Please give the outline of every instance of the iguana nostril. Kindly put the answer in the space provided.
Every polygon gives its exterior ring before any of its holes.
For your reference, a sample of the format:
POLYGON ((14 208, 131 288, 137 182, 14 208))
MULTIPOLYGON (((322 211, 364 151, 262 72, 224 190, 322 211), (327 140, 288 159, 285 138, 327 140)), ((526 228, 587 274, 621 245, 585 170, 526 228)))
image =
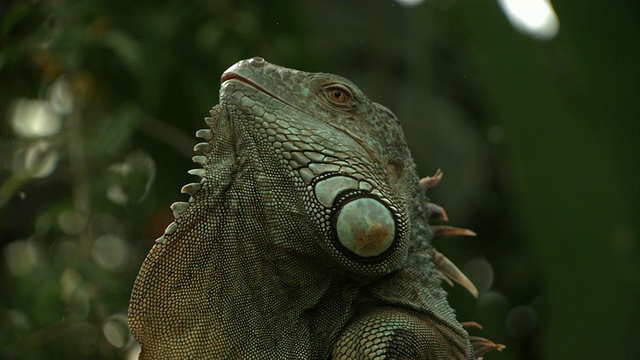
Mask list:
POLYGON ((345 204, 341 209, 337 217, 336 226, 337 237, 340 243, 348 250, 361 257, 372 257, 380 255, 392 246, 395 236, 395 224, 394 219, 389 209, 376 199, 370 198, 359 198, 345 204))
POLYGON ((265 64, 265 60, 261 57, 254 57, 249 60, 249 64, 255 67, 260 67, 264 65, 265 64))

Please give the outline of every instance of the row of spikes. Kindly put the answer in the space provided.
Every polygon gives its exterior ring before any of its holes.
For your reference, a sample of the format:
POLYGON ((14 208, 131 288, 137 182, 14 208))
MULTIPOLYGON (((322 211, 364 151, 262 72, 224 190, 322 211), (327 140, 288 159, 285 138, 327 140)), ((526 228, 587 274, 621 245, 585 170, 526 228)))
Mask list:
MULTIPOLYGON (((459 268, 450 260, 440 252, 433 248, 434 252, 432 261, 435 263, 438 276, 452 287, 454 282, 459 284, 469 291, 477 299, 479 295, 477 288, 459 268)), ((485 338, 474 336, 468 336, 477 359, 482 360, 484 355, 493 350, 502 351, 505 347, 504 345, 495 343, 485 338)), ((468 229, 443 225, 430 226, 434 234, 434 239, 456 236, 476 236, 476 233, 468 229)), ((438 169, 434 175, 420 179, 420 184, 425 191, 437 186, 440 182, 443 176, 441 169, 438 169)), ((427 201, 427 207, 430 212, 430 219, 445 221, 449 220, 445 210, 440 206, 427 201)), ((462 322, 461 325, 466 329, 476 328, 482 330, 482 326, 475 322, 462 322)))
MULTIPOLYGON (((189 175, 199 176, 202 180, 198 183, 191 183, 184 185, 181 189, 181 193, 188 194, 190 197, 188 202, 175 202, 169 207, 172 211, 175 221, 171 222, 164 231, 163 235, 156 239, 155 242, 159 244, 166 244, 166 236, 172 235, 177 229, 179 223, 179 219, 186 210, 188 209, 189 205, 195 201, 194 196, 201 188, 201 183, 206 181, 205 175, 206 173, 204 168, 196 168, 188 171, 189 175)), ((206 142, 197 143, 194 147, 194 151, 198 152, 207 153, 210 149, 210 141, 212 134, 210 129, 200 129, 195 133, 196 137, 206 140, 206 142)), ((204 166, 207 157, 203 155, 197 155, 192 157, 193 162, 202 166, 204 166)), ((211 127, 214 121, 213 117, 205 117, 205 122, 211 127)), ((215 112, 212 110, 210 115, 215 116, 215 112)))
MULTIPOLYGON (((476 287, 460 269, 451 261, 441 253, 434 248, 434 252, 433 261, 436 265, 439 277, 453 287, 454 282, 459 284, 469 291, 477 299, 479 294, 476 287)), ((434 234, 434 239, 437 239, 454 236, 476 236, 476 233, 468 229, 444 225, 430 226, 434 234)), ((440 182, 444 174, 439 168, 434 175, 425 177, 420 180, 420 185, 426 190, 436 187, 440 182)), ((440 220, 445 221, 449 220, 445 210, 440 206, 427 201, 427 207, 430 211, 430 219, 440 220)))

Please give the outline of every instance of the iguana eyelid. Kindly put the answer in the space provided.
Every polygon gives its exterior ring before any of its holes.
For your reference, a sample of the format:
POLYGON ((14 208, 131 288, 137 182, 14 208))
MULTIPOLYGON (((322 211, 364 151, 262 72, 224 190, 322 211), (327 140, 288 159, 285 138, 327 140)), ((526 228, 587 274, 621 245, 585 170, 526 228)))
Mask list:
POLYGON ((341 106, 349 106, 351 102, 355 99, 355 97, 352 91, 346 85, 338 83, 331 83, 323 87, 324 93, 329 101, 333 104, 341 106), (344 99, 334 99, 331 94, 331 93, 335 91, 339 91, 345 94, 344 99))

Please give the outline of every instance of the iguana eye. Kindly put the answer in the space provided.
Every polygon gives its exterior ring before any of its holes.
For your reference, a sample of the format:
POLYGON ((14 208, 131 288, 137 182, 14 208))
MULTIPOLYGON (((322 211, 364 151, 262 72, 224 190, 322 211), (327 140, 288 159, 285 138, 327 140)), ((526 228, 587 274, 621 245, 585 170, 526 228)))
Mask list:
POLYGON ((333 84, 325 87, 325 92, 329 100, 335 103, 340 104, 344 104, 353 98, 351 91, 346 87, 340 84, 333 84))

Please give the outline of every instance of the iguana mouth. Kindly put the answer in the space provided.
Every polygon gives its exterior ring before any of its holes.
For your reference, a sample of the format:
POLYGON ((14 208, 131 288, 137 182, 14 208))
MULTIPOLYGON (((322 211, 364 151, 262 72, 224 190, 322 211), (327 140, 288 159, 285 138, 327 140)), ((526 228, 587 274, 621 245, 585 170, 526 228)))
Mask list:
POLYGON ((275 96, 263 88, 251 81, 235 73, 231 72, 227 72, 222 75, 221 80, 221 84, 223 84, 228 81, 235 80, 245 83, 257 89, 274 97, 276 97, 275 96))
POLYGON ((221 78, 221 84, 225 84, 226 82, 233 81, 237 81, 245 84, 256 89, 257 90, 283 103, 296 109, 301 112, 305 112, 303 110, 296 106, 286 101, 269 91, 263 87, 248 79, 239 75, 239 74, 232 72, 225 72, 221 78))

